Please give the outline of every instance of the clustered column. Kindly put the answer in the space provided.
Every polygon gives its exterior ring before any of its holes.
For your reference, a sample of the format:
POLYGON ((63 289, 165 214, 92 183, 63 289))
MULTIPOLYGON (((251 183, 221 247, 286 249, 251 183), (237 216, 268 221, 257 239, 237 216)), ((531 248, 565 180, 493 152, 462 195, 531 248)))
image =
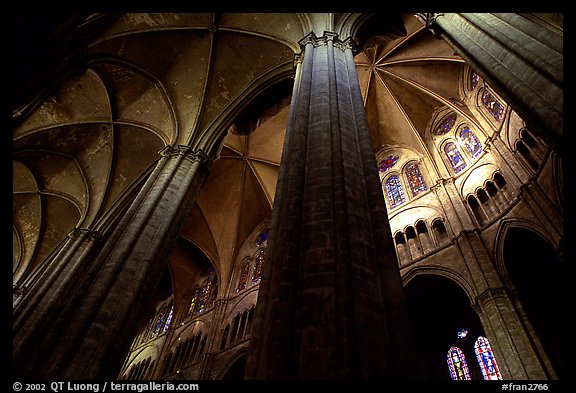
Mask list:
POLYGON ((247 379, 292 379, 403 378, 410 370, 407 355, 411 353, 404 295, 384 200, 366 120, 353 57, 351 39, 340 40, 336 33, 325 32, 322 37, 310 34, 300 42, 302 50, 298 60, 290 113, 271 222, 267 259, 263 273, 250 344, 246 375, 247 379))
POLYGON ((551 145, 562 147, 563 133, 563 40, 562 35, 546 29, 520 15, 511 13, 445 13, 447 14, 430 14, 428 23, 436 33, 456 50, 470 66, 482 76, 528 124, 531 130, 537 133, 551 145))
POLYGON ((14 333, 14 369, 20 378, 75 379, 115 378, 136 331, 137 325, 147 306, 166 264, 166 259, 197 194, 208 172, 206 164, 209 158, 201 151, 192 151, 188 146, 166 147, 156 168, 131 206, 98 251, 96 257, 86 258, 86 253, 69 252, 73 256, 53 263, 64 267, 54 270, 54 285, 36 288, 22 300, 14 333), (81 274, 74 273, 81 266, 81 274))

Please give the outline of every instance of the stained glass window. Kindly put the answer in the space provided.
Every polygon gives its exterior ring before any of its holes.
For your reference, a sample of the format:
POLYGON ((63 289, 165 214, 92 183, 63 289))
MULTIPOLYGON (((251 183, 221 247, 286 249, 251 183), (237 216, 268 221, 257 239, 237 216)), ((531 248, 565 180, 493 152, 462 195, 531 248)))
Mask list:
POLYGON ((164 303, 160 308, 156 315, 154 326, 151 336, 153 338, 164 332, 166 330, 168 323, 169 325, 168 317, 170 313, 172 304, 164 303))
POLYGON ((472 71, 470 75, 470 89, 473 90, 477 87, 479 80, 479 75, 475 72, 472 71))
POLYGON ((491 347, 487 338, 480 336, 476 341, 474 348, 475 353, 482 372, 483 378, 486 380, 501 380, 502 378, 500 374, 499 369, 493 354, 491 347))
POLYGON ((398 175, 392 175, 387 179, 385 187, 389 203, 391 208, 394 208, 405 202, 405 198, 402 186, 400 179, 398 175))
POLYGON ((163 327, 161 333, 164 333, 168 328, 172 319, 173 315, 174 306, 175 305, 171 304, 169 312, 163 327))
POLYGON ((266 228, 258 237, 256 240, 256 245, 259 246, 260 246, 267 241, 269 233, 269 228, 266 228))
POLYGON ((238 292, 246 288, 246 285, 248 280, 248 276, 250 268, 250 259, 249 257, 245 257, 242 262, 241 265, 240 275, 237 287, 236 292, 238 292))
POLYGON ((452 167, 455 173, 459 173, 461 171, 466 168, 466 164, 457 147, 453 142, 449 142, 444 146, 444 151, 449 160, 452 167))
POLYGON ((467 127, 466 127, 461 130, 459 135, 462 142, 466 148, 469 152, 473 159, 477 158, 482 152, 482 146, 480 142, 476 136, 475 136, 474 132, 467 127))
POLYGON ((417 163, 413 163, 408 165, 405 172, 413 196, 415 196, 422 192, 427 190, 427 187, 425 181, 417 163))
POLYGON ((142 343, 148 340, 148 338, 149 338, 153 328, 155 319, 155 316, 153 316, 149 321, 146 330, 142 336, 141 340, 140 342, 142 343))
POLYGON ((379 172, 383 173, 387 171, 395 165, 399 158, 397 155, 391 155, 386 158, 378 162, 378 168, 379 172))
POLYGON ((439 136, 448 133, 454 126, 456 119, 456 115, 457 114, 453 113, 449 115, 440 123, 440 124, 436 130, 435 134, 439 136))
POLYGON ((195 315, 196 311, 196 307, 198 303, 198 299, 200 294, 200 288, 196 285, 193 290, 193 294, 191 300, 188 312, 188 316, 192 316, 195 315))
POLYGON ((211 305, 212 301, 215 284, 215 278, 214 271, 211 271, 209 277, 205 279, 201 288, 198 300, 198 304, 196 313, 198 314, 202 312, 211 305))
POLYGON ((452 346, 448 352, 447 357, 447 361, 451 376, 453 380, 469 380, 471 379, 467 363, 464 355, 462 351, 457 347, 452 346))
POLYGON ((263 264, 265 260, 265 249, 263 248, 259 250, 258 251, 255 257, 255 263, 253 269, 252 285, 257 283, 261 280, 262 274, 262 270, 263 264))
POLYGON ((503 120, 504 114, 504 107, 487 89, 482 92, 481 100, 483 105, 488 111, 499 123, 503 120))

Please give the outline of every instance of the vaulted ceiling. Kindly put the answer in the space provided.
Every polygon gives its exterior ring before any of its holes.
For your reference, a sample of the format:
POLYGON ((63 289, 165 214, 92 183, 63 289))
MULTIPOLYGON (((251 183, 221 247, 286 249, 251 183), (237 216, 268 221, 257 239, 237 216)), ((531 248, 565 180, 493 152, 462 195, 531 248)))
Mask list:
MULTIPOLYGON (((34 88, 19 90, 14 106, 26 114, 17 118, 13 132, 13 260, 14 282, 26 281, 74 227, 89 227, 104 231, 111 225, 113 215, 132 199, 166 145, 185 144, 201 136, 231 110, 231 103, 253 90, 253 81, 279 69, 290 69, 300 40, 311 30, 317 16, 305 14, 129 14, 101 22, 83 53, 88 58, 87 69, 70 74, 37 103, 26 94, 34 88)), ((230 274, 239 248, 260 222, 270 218, 289 110, 290 89, 285 86, 255 108, 248 107, 230 126, 217 159, 210 165, 210 174, 197 199, 180 238, 192 244, 214 263, 225 280, 230 274)), ((357 69, 375 152, 385 145, 405 145, 427 155, 424 134, 435 108, 456 105, 463 62, 444 41, 435 38, 415 15, 401 15, 407 35, 385 41, 356 55, 357 69)), ((194 264, 194 253, 174 253, 172 267, 194 264)), ((68 44, 59 46, 75 53, 68 44)), ((37 75, 36 82, 48 82, 37 75)))

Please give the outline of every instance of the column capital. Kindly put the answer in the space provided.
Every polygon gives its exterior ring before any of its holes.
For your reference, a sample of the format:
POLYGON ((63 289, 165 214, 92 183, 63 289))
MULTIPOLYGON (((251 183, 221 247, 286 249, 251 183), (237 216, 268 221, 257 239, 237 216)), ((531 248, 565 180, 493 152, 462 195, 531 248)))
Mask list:
POLYGON ((429 28, 434 24, 437 18, 444 15, 444 13, 426 13, 425 16, 426 27, 429 28))
POLYGON ((194 149, 190 146, 186 145, 177 145, 175 146, 167 145, 164 149, 159 152, 160 156, 165 157, 171 158, 176 157, 182 157, 191 161, 192 162, 196 162, 205 163, 210 161, 210 157, 201 149, 194 149))
POLYGON ((430 187, 431 190, 435 192, 439 189, 441 188, 445 188, 446 185, 454 185, 454 180, 451 176, 447 178, 441 178, 437 179, 436 183, 432 184, 430 187))
POLYGON ((13 285, 13 295, 15 298, 19 298, 24 296, 29 290, 29 288, 25 286, 15 285, 13 285))
POLYGON ((67 236, 71 239, 83 239, 96 242, 101 242, 104 238, 99 232, 93 229, 79 228, 76 227, 71 230, 67 236))
POLYGON ((439 32, 434 28, 437 27, 436 21, 438 17, 440 17, 444 16, 444 13, 426 13, 425 16, 425 24, 426 28, 430 30, 438 39, 439 37, 439 32))
POLYGON ((311 44, 315 47, 329 44, 327 43, 332 41, 333 45, 343 51, 349 49, 355 51, 355 46, 354 42, 351 37, 342 40, 338 38, 338 33, 328 31, 324 31, 324 33, 321 37, 317 37, 315 33, 311 32, 299 41, 299 44, 303 52, 307 44, 311 44))
POLYGON ((505 288, 501 287, 502 288, 489 288, 484 291, 477 296, 476 297, 472 306, 474 310, 478 311, 482 309, 489 303, 493 301, 498 298, 508 298, 507 292, 505 288))

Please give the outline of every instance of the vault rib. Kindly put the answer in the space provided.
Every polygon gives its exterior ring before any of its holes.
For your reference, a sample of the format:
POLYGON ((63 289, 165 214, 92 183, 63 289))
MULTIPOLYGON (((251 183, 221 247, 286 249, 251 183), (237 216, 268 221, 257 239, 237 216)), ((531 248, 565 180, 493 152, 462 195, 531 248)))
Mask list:
POLYGON ((400 49, 407 44, 411 43, 411 39, 418 34, 426 30, 425 26, 423 25, 421 26, 405 36, 397 40, 397 43, 390 48, 389 50, 385 51, 381 55, 378 59, 376 59, 374 63, 378 65, 388 56, 392 54, 400 49))

